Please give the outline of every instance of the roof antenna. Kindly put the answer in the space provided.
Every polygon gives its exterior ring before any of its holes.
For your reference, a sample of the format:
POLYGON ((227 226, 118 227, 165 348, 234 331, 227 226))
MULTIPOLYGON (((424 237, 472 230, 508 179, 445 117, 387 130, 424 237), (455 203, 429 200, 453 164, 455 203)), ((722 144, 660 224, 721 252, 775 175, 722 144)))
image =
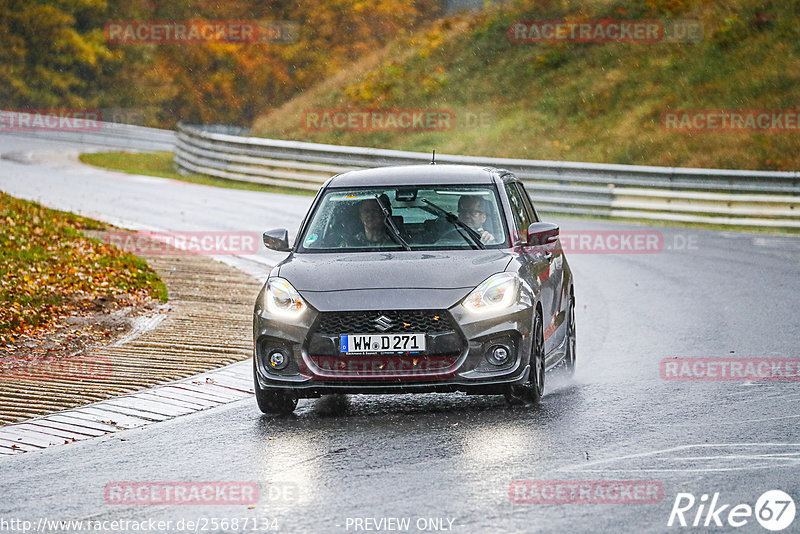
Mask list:
POLYGON ((431 159, 430 165, 434 165, 436 164, 435 159, 435 150, 434 148, 432 155, 432 161, 431 159))

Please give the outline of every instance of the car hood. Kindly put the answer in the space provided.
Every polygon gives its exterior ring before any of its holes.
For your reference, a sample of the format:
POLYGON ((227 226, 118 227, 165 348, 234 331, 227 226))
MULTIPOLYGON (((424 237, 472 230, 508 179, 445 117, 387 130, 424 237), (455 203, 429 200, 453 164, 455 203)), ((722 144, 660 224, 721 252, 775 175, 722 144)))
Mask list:
POLYGON ((419 251, 354 253, 335 254, 331 253, 291 255, 279 268, 278 276, 285 278, 299 291, 309 291, 316 292, 379 289, 443 289, 472 288, 493 274, 504 271, 511 259, 511 255, 504 250, 419 251))
POLYGON ((512 257, 506 251, 495 250, 457 250, 426 252, 362 252, 339 254, 299 254, 290 256, 281 266, 278 275, 286 279, 299 291, 339 291, 351 289, 449 289, 467 287, 474 287, 493 274, 504 271, 512 257))
POLYGON ((504 271, 513 257, 507 251, 491 250, 388 252, 384 253, 306 254, 290 256, 279 268, 278 275, 288 280, 314 308, 320 311, 348 310, 448 308, 460 300, 478 284, 493 274, 504 271))

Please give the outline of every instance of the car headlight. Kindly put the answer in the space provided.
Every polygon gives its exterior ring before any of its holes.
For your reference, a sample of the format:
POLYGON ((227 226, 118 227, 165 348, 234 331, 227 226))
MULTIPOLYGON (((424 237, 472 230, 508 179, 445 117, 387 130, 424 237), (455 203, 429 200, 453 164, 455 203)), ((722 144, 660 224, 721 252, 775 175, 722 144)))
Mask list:
POLYGON ((518 289, 518 279, 516 274, 504 272, 493 275, 477 286, 463 301, 463 305, 469 312, 486 312, 493 311, 509 307, 516 300, 518 289))
POLYGON ((264 293, 265 307, 271 313, 291 317, 297 317, 304 312, 307 306, 298 292, 288 281, 282 278, 276 277, 269 279, 264 293))

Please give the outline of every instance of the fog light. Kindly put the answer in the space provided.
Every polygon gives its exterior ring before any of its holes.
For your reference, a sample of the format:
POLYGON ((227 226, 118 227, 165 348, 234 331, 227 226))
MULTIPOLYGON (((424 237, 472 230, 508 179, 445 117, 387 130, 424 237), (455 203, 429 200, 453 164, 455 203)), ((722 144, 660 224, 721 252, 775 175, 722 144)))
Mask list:
POLYGON ((495 346, 488 352, 487 357, 488 360, 491 364, 499 366, 506 364, 509 360, 510 356, 510 352, 508 348, 504 346, 495 346))
POLYGON ((269 364, 271 368, 277 370, 281 370, 285 368, 288 364, 289 360, 286 354, 279 350, 273 350, 269 355, 269 364))

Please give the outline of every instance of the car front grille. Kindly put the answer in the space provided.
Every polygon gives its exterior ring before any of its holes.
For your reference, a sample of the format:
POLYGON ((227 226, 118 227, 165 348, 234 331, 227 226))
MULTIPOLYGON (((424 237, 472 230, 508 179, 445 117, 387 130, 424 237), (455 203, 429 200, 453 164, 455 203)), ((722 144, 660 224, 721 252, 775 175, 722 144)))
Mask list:
POLYGON ((449 332, 454 329, 448 312, 441 310, 395 310, 391 311, 369 311, 321 312, 316 332, 323 335, 334 335, 356 333, 436 333, 449 332))

